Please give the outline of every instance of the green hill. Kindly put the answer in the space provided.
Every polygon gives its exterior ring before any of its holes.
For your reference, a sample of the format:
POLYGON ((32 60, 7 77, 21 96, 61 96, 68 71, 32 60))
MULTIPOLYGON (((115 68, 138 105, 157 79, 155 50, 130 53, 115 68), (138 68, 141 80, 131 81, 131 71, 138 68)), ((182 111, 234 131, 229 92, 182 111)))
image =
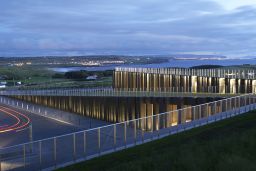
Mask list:
POLYGON ((250 113, 201 127, 197 128, 142 145, 122 151, 97 158, 81 163, 61 169, 59 170, 66 171, 80 170, 97 171, 139 171, 176 170, 202 171, 209 170, 240 170, 256 170, 256 112, 250 112, 250 113))

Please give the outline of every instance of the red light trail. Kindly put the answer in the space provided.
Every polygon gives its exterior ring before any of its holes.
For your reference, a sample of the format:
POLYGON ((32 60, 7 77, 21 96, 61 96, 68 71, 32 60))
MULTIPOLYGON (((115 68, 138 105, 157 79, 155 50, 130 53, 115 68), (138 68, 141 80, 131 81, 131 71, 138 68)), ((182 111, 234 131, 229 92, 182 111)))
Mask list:
POLYGON ((29 125, 30 121, 30 118, 23 114, 15 110, 8 108, 9 107, 0 106, 0 112, 5 114, 6 115, 7 115, 13 119, 14 119, 14 123, 11 125, 7 125, 7 123, 4 123, 4 125, 0 125, 0 133, 8 132, 12 131, 16 131, 20 129, 22 129, 29 125))

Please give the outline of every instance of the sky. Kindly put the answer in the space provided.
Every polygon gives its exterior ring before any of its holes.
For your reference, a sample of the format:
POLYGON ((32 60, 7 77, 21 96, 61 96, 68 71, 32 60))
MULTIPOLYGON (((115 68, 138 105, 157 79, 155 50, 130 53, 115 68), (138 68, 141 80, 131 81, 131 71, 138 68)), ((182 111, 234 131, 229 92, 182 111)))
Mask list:
POLYGON ((112 54, 119 55, 157 55, 180 54, 204 54, 225 55, 231 57, 256 56, 256 0, 0 0, 0 56, 37 56, 68 55, 95 55, 99 54, 108 55, 112 54))

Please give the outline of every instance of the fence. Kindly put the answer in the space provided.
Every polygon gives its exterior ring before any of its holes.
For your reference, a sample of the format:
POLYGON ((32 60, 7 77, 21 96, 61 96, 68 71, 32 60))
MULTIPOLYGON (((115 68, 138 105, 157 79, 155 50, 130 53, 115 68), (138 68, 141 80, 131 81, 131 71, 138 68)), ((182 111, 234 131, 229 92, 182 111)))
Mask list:
POLYGON ((231 97, 239 94, 231 93, 216 93, 216 87, 208 87, 208 91, 207 89, 206 92, 199 93, 201 92, 196 93, 192 92, 192 89, 186 90, 182 88, 184 87, 170 87, 170 89, 157 89, 150 91, 145 91, 138 89, 124 89, 120 90, 114 89, 61 89, 39 90, 24 90, 0 91, 0 95, 13 95, 17 96, 18 95, 27 95, 48 96, 103 96, 118 97, 122 96, 127 97, 142 97, 146 96, 155 97, 185 97, 196 96, 194 95, 201 97, 231 97))
POLYGON ((0 171, 13 170, 50 170, 102 155, 134 146, 180 132, 203 125, 218 121, 224 119, 256 109, 255 98, 254 94, 248 94, 191 107, 168 112, 115 124, 105 126, 82 131, 69 134, 27 143, 14 146, 2 149, 0 149, 1 160, 0 171))

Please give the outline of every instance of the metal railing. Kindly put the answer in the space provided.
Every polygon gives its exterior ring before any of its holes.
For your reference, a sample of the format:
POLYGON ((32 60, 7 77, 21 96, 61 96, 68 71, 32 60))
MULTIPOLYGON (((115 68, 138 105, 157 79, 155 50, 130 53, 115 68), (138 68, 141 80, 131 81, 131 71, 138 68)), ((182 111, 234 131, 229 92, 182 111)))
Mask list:
POLYGON ((204 92, 193 92, 192 88, 184 89, 186 88, 180 87, 171 87, 167 89, 165 88, 160 88, 152 90, 147 91, 139 89, 130 88, 124 89, 69 89, 60 89, 38 90, 18 90, 0 91, 0 95, 7 95, 11 96, 16 95, 25 95, 46 96, 97 96, 118 97, 152 97, 187 97, 191 96, 208 97, 230 97, 240 94, 238 93, 219 93, 217 87, 210 87, 206 88, 204 92))
POLYGON ((6 148, 0 149, 1 163, 0 161, 1 171, 10 170, 50 170, 72 164, 77 162, 82 161, 116 151, 124 149, 180 132, 203 125, 207 124, 231 117, 256 109, 256 96, 253 94, 248 94, 212 102, 159 114, 155 115, 148 113, 145 117, 114 124, 73 133, 18 145, 6 148))
POLYGON ((256 70, 250 69, 196 69, 176 68, 132 68, 118 67, 114 69, 117 72, 132 72, 154 74, 159 74, 178 75, 194 76, 207 77, 211 77, 224 78, 228 78, 249 79, 254 79, 256 78, 255 73, 256 75, 256 70))

